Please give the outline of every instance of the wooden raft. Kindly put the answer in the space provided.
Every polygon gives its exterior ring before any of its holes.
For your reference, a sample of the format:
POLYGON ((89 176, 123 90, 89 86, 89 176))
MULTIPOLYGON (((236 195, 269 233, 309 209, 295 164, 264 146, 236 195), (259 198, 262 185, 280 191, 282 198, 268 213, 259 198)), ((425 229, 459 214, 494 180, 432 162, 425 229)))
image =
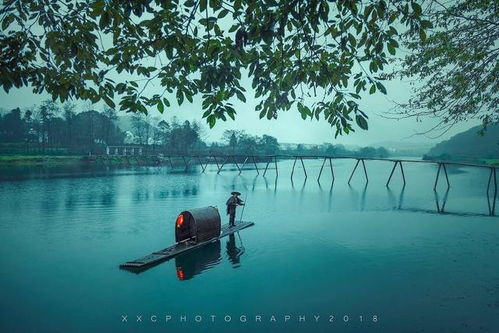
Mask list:
POLYGON ((200 247, 209 243, 214 242, 223 237, 254 225, 254 222, 247 222, 242 221, 230 228, 228 224, 222 225, 220 236, 204 242, 197 243, 191 240, 183 241, 162 250, 154 252, 141 258, 121 264, 119 268, 135 271, 140 271, 144 269, 176 256, 180 254, 200 247))

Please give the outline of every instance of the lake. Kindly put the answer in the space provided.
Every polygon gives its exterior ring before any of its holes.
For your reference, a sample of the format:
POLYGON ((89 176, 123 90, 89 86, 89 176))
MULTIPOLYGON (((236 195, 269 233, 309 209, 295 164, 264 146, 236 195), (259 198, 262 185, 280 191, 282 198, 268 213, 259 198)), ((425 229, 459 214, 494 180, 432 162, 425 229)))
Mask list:
MULTIPOLYGON (((203 174, 196 166, 188 173, 166 167, 138 167, 134 169, 77 171, 0 181, 0 262, 1 266, 0 331, 5 332, 129 332, 141 331, 186 332, 258 331, 281 332, 332 331, 361 332, 499 332, 499 218, 489 216, 486 192, 488 169, 448 168, 451 187, 448 193, 442 177, 436 196, 433 187, 437 166, 426 164, 404 164, 407 184, 403 189, 398 169, 389 188, 384 187, 392 165, 381 161, 366 161, 370 183, 365 187, 362 169, 358 169, 349 187, 347 181, 355 162, 351 160, 334 161, 336 179, 333 186, 328 168, 323 171, 320 185, 316 180, 322 160, 305 160, 309 177, 306 182, 299 162, 292 183, 289 178, 293 161, 279 161, 279 178, 269 169, 265 178, 251 168, 240 173, 230 164, 218 176, 216 167, 211 164, 203 174), (118 265, 174 244, 174 223, 178 214, 185 209, 216 205, 225 213, 225 202, 232 190, 239 190, 246 203, 243 220, 254 221, 255 225, 237 234, 165 262, 139 274, 119 269, 118 265), (442 206, 445 200, 444 213, 436 213, 442 206)), ((222 223, 227 223, 228 217, 222 213, 222 223)))

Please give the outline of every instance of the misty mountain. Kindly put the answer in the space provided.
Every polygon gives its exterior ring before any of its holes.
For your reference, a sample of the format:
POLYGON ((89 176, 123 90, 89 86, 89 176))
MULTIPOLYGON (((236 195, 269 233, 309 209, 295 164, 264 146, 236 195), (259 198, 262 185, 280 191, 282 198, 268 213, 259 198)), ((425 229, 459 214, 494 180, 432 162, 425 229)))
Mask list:
POLYGON ((478 132, 481 130, 481 126, 477 126, 456 135, 447 140, 441 142, 430 149, 426 155, 427 159, 436 158, 466 159, 489 158, 499 158, 499 125, 490 125, 482 135, 478 132))

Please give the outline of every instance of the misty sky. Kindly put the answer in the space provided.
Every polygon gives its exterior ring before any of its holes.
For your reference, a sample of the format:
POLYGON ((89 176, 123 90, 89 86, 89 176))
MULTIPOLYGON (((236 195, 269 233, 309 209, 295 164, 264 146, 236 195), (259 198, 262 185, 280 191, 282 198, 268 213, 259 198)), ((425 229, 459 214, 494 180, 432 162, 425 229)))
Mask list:
MULTIPOLYGON (((281 113, 276 120, 258 119, 258 112, 253 111, 257 103, 253 97, 251 89, 247 89, 247 102, 243 103, 238 100, 234 101, 237 114, 235 122, 230 119, 226 122, 218 121, 215 128, 211 129, 206 125, 206 141, 218 141, 224 130, 231 129, 245 130, 249 134, 258 135, 267 134, 277 137, 280 142, 320 144, 326 142, 361 146, 378 144, 390 141, 413 143, 436 143, 473 126, 478 125, 479 121, 472 121, 455 126, 452 130, 437 138, 438 132, 430 133, 426 135, 414 135, 424 131, 437 122, 433 119, 428 119, 418 122, 414 118, 401 120, 387 119, 382 116, 388 116, 387 112, 392 109, 394 105, 393 101, 401 102, 406 101, 410 94, 410 87, 407 82, 394 81, 385 83, 388 92, 386 96, 379 93, 372 95, 364 93, 360 102, 361 108, 369 115, 369 131, 358 129, 352 134, 334 138, 335 132, 325 120, 302 120, 296 109, 281 113)), ((48 95, 34 95, 29 87, 21 89, 13 89, 7 94, 2 90, 0 94, 0 107, 9 110, 16 107, 28 107, 49 98, 48 95)), ((151 115, 163 117, 167 120, 176 115, 180 120, 200 120, 205 123, 202 118, 201 97, 195 98, 192 104, 187 102, 179 107, 174 97, 169 98, 173 105, 162 115, 156 110, 152 110, 151 115)), ((81 110, 87 102, 78 102, 77 107, 81 110)), ((101 110, 105 104, 99 103, 93 109, 101 110)), ((160 90, 159 87, 150 86, 151 90, 160 90)))

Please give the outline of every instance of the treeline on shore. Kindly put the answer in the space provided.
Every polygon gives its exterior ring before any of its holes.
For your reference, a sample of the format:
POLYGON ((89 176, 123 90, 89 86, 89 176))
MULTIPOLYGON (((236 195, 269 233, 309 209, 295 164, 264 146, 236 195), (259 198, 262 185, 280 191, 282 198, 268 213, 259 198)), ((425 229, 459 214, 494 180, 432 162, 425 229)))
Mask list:
POLYGON ((255 136, 240 130, 226 130, 219 142, 208 143, 204 140, 205 132, 203 125, 195 121, 180 122, 175 116, 170 121, 142 114, 134 114, 119 118, 115 110, 107 107, 100 111, 90 109, 78 112, 74 104, 68 103, 61 105, 51 101, 44 101, 40 105, 24 109, 16 108, 9 111, 0 113, 0 154, 5 155, 14 154, 37 155, 85 155, 106 153, 106 146, 141 146, 145 152, 172 155, 186 155, 190 154, 203 155, 307 155, 382 157, 388 157, 389 153, 385 148, 364 147, 357 150, 350 150, 341 145, 327 143, 320 145, 293 144, 281 145, 275 137, 269 135, 255 136))

